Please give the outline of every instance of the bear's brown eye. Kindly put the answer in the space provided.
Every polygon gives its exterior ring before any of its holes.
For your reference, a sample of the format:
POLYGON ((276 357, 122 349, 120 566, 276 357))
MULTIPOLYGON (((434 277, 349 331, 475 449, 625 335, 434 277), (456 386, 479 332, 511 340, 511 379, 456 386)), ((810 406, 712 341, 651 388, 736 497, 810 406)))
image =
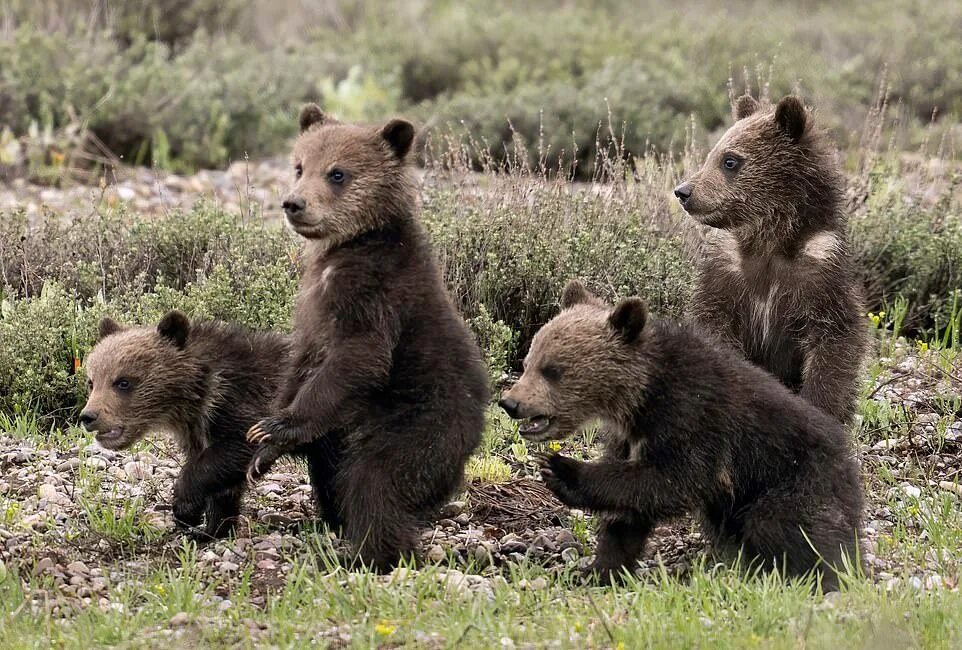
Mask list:
POLYGON ((733 171, 739 167, 741 161, 737 158, 730 155, 726 155, 723 160, 723 165, 726 170, 733 171))
POLYGON ((114 386, 119 390, 124 392, 128 391, 132 388, 132 384, 130 380, 126 378, 119 378, 114 382, 114 386))
POLYGON ((341 170, 337 168, 333 168, 328 174, 328 179, 335 184, 339 184, 343 183, 346 177, 345 173, 341 170))
POLYGON ((296 179, 300 179, 302 177, 303 173, 303 168, 302 164, 298 163, 299 164, 296 164, 294 169, 295 173, 295 177, 296 179))
POLYGON ((563 374, 563 370, 559 366, 552 364, 543 365, 540 370, 545 379, 550 382, 559 382, 563 374))

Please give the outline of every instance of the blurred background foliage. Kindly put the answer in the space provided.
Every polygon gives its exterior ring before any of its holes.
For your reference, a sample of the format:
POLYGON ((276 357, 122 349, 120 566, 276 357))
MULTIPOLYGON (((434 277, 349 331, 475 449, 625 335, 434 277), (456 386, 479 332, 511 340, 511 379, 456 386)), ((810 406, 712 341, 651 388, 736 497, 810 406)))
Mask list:
POLYGON ((875 3, 802 1, 715 3, 705 0, 568 2, 488 0, 411 0, 404 2, 361 0, 130 0, 7 0, 0 11, 0 124, 19 136, 33 125, 56 128, 79 122, 123 160, 185 170, 283 150, 293 131, 291 116, 302 101, 317 100, 346 119, 374 120, 400 111, 435 129, 477 141, 498 159, 516 138, 524 143, 532 163, 563 160, 583 178, 593 176, 597 150, 615 139, 628 154, 682 147, 690 139, 701 145, 725 124, 729 114, 728 87, 774 95, 800 91, 843 145, 860 139, 865 116, 882 93, 898 116, 894 129, 900 146, 911 150, 924 142, 939 142, 962 113, 962 58, 958 54, 962 4, 933 0, 881 0, 875 3))

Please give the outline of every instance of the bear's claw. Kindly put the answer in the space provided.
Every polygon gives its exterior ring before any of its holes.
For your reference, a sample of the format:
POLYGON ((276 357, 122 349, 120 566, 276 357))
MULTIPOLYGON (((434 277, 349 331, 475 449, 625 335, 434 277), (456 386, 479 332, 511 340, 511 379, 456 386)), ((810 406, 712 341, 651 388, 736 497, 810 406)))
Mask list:
POLYGON ((263 421, 261 421, 251 427, 247 433, 247 440, 250 444, 259 445, 266 443, 271 440, 271 434, 262 427, 263 421))

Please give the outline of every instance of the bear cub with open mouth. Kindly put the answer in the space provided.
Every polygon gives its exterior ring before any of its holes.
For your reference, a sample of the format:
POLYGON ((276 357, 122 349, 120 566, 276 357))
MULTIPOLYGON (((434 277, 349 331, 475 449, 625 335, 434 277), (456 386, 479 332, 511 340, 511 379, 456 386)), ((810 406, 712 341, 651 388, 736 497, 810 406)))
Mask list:
POLYGON ((500 404, 511 417, 522 420, 520 434, 532 441, 560 440, 599 418, 610 432, 602 460, 586 463, 558 454, 541 455, 543 481, 566 506, 597 511, 601 519, 596 559, 591 568, 603 581, 636 563, 654 526, 686 513, 698 513, 706 531, 719 545, 740 548, 753 563, 781 568, 790 577, 817 570, 824 590, 836 589, 844 555, 856 563, 862 507, 862 486, 843 424, 793 393, 766 372, 687 326, 650 319, 644 302, 638 298, 624 299, 612 309, 574 280, 564 290, 561 313, 541 329, 533 339, 521 379, 503 395, 500 404))

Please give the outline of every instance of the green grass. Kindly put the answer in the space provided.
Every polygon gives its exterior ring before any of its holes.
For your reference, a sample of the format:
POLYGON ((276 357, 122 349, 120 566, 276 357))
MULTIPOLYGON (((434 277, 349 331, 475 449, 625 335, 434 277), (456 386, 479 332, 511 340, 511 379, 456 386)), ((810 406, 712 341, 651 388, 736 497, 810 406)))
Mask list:
MULTIPOLYGON (((82 648, 100 644, 155 648, 170 642, 166 632, 171 618, 183 611, 190 623, 176 631, 195 643, 302 647, 312 641, 332 642, 338 631, 348 634, 352 647, 423 645, 433 638, 439 647, 487 647, 516 644, 564 647, 746 647, 784 648, 841 646, 954 648, 962 642, 962 595, 955 591, 922 592, 909 586, 887 588, 854 578, 842 592, 828 599, 813 599, 805 582, 784 583, 772 574, 746 578, 736 570, 698 566, 684 580, 657 573, 650 579, 605 589, 577 586, 571 574, 546 575, 534 566, 518 566, 505 581, 495 581, 491 593, 461 595, 444 581, 446 570, 438 567, 385 579, 368 573, 323 573, 312 561, 298 564, 281 590, 269 596, 266 607, 254 607, 242 597, 251 590, 249 573, 231 579, 199 575, 188 550, 184 552, 181 567, 152 571, 108 592, 111 605, 104 610, 91 606, 60 622, 23 604, 26 593, 14 574, 7 573, 0 582, 0 640, 5 648, 49 647, 82 648), (547 578, 546 589, 518 589, 521 580, 533 581, 541 575, 547 578), (231 606, 224 608, 213 599, 214 592, 230 593, 231 606)), ((30 591, 46 585, 28 581, 30 591)))

